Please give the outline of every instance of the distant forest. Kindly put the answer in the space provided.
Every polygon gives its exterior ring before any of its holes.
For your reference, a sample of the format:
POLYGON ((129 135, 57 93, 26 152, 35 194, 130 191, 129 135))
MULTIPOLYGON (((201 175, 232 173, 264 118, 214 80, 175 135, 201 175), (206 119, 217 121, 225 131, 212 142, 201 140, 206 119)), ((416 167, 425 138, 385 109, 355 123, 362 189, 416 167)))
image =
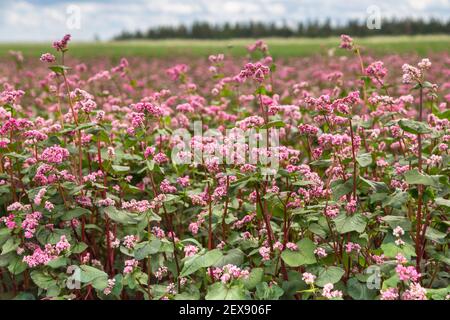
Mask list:
POLYGON ((141 39, 219 39, 242 38, 285 37, 325 37, 346 34, 353 36, 398 35, 441 34, 450 34, 450 18, 447 22, 436 19, 425 20, 415 19, 407 19, 399 20, 393 19, 391 20, 383 20, 381 24, 381 29, 369 29, 366 25, 365 21, 352 20, 343 25, 333 25, 330 20, 323 22, 309 22, 307 23, 299 22, 295 28, 286 24, 280 26, 273 23, 264 23, 260 22, 212 24, 205 22, 195 22, 191 25, 165 26, 152 27, 146 31, 136 31, 134 32, 124 31, 113 39, 118 40, 141 39))

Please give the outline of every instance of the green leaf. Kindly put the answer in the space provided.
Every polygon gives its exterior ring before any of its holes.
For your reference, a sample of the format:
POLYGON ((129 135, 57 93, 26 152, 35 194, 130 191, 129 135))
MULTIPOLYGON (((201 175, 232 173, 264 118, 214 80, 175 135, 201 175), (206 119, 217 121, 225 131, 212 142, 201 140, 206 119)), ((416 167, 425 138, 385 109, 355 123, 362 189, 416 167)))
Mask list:
POLYGON ((318 223, 313 223, 309 225, 308 230, 317 235, 323 238, 326 238, 327 234, 327 231, 322 228, 318 223))
POLYGON ((243 280, 244 285, 246 289, 251 290, 255 288, 257 284, 261 282, 263 279, 264 273, 264 269, 262 268, 253 268, 250 273, 248 278, 243 280))
POLYGON ((240 266, 244 261, 244 254, 240 249, 236 248, 234 248, 225 253, 214 266, 219 267, 223 267, 224 265, 231 264, 238 266, 240 266))
POLYGON ((200 300, 200 292, 198 288, 194 285, 190 285, 186 290, 186 291, 180 293, 176 295, 175 295, 174 299, 177 300, 200 300))
POLYGON ((123 174, 124 173, 128 173, 130 171, 130 167, 128 166, 117 165, 113 165, 111 166, 115 173, 123 174))
POLYGON ((404 130, 404 131, 415 134, 423 134, 430 133, 431 131, 430 127, 425 123, 413 120, 406 119, 402 119, 398 121, 399 126, 404 130))
POLYGON ((107 274, 103 271, 97 268, 91 266, 85 265, 81 265, 80 268, 81 270, 81 274, 80 281, 84 283, 88 283, 92 281, 97 278, 103 277, 107 277, 107 274))
POLYGON ((436 252, 431 255, 431 256, 438 261, 444 262, 446 264, 450 266, 450 256, 447 252, 447 256, 436 252))
POLYGON ((449 288, 443 288, 435 289, 427 288, 426 291, 426 296, 434 300, 446 300, 446 298, 450 291, 449 288))
POLYGON ((12 299, 15 300, 36 300, 36 299, 33 294, 32 294, 28 292, 20 292, 12 299))
POLYGON ((93 267, 87 265, 83 265, 79 267, 81 268, 80 276, 80 281, 83 283, 87 283, 92 284, 93 287, 99 290, 104 290, 107 286, 108 275, 103 271, 93 267))
POLYGON ((255 90, 255 94, 258 95, 268 95, 268 92, 266 88, 262 85, 260 86, 255 90))
POLYGON ((415 250, 413 246, 412 247, 409 243, 405 243, 402 247, 395 245, 397 244, 390 242, 392 243, 386 243, 381 245, 381 249, 382 249, 385 256, 389 258, 394 258, 396 257, 398 253, 400 253, 404 256, 409 259, 413 256, 415 256, 415 250))
POLYGON ((372 164, 372 157, 371 153, 363 153, 356 156, 356 159, 358 163, 361 167, 366 167, 372 164))
POLYGON ((10 229, 6 228, 0 228, 0 239, 3 238, 10 237, 11 231, 10 229))
POLYGON ((336 201, 338 200, 343 196, 351 192, 353 187, 353 182, 351 178, 344 182, 342 179, 335 181, 331 183, 331 185, 333 200, 336 201))
POLYGON ((358 300, 374 300, 377 294, 377 291, 373 289, 368 288, 366 283, 363 283, 359 282, 356 278, 352 278, 348 280, 347 285, 347 292, 353 299, 358 300))
POLYGON ((316 282, 317 286, 323 287, 327 284, 329 283, 334 284, 338 282, 341 279, 345 272, 342 268, 334 266, 329 266, 331 267, 320 267, 319 269, 318 276, 316 282))
POLYGON ((411 230, 411 223, 406 217, 402 216, 401 216, 388 215, 381 218, 384 221, 388 224, 390 228, 394 229, 398 226, 402 227, 405 231, 407 231, 411 230))
POLYGON ((382 206, 385 207, 391 207, 397 209, 401 209, 408 199, 408 193, 400 190, 398 190, 393 193, 385 198, 382 202, 382 206))
POLYGON ((431 227, 428 227, 426 230, 425 235, 427 239, 437 242, 442 242, 440 241, 446 238, 447 234, 431 227))
POLYGON ((121 292, 122 294, 123 286, 123 278, 122 274, 117 274, 114 278, 115 280, 115 284, 112 290, 112 294, 116 296, 116 297, 120 297, 121 292))
POLYGON ((15 275, 19 274, 23 272, 27 269, 28 265, 20 259, 16 258, 15 260, 11 262, 8 266, 8 271, 13 274, 15 275))
POLYGON ((281 257, 285 263, 289 266, 293 267, 297 267, 302 265, 306 265, 313 264, 317 262, 314 252, 316 246, 309 238, 305 238, 297 243, 298 249, 297 251, 293 251, 288 249, 284 250, 281 254, 281 257))
POLYGON ((297 186, 306 186, 311 185, 314 183, 310 181, 300 180, 299 180, 294 182, 293 181, 292 185, 297 186))
POLYGON ((390 190, 389 189, 385 183, 383 182, 374 181, 366 179, 362 177, 359 177, 360 180, 369 187, 378 193, 386 193, 390 190))
POLYGON ((218 262, 222 257, 222 253, 219 249, 214 249, 210 251, 206 251, 206 253, 198 254, 188 258, 185 262, 182 270, 180 276, 184 277, 189 275, 193 273, 202 268, 210 267, 218 262))
POLYGON ((437 114, 437 116, 441 119, 445 119, 450 120, 450 109, 448 109, 442 112, 437 114))
POLYGON ((62 75, 66 70, 70 70, 70 67, 69 67, 62 65, 53 65, 55 66, 51 66, 48 68, 57 74, 61 74, 62 75))
POLYGON ((71 252, 77 254, 81 253, 86 250, 88 246, 87 244, 83 242, 80 242, 73 245, 70 250, 71 252))
POLYGON ((158 239, 152 239, 154 240, 142 242, 137 244, 136 245, 134 249, 134 255, 135 259, 140 260, 141 260, 149 256, 158 252, 161 246, 161 241, 158 239))
POLYGON ((52 260, 47 263, 47 266, 52 267, 50 268, 56 269, 67 265, 67 258, 63 257, 57 257, 57 258, 52 260))
POLYGON ((15 250, 19 247, 20 243, 20 240, 14 237, 11 237, 3 244, 2 249, 2 255, 6 254, 15 250))
POLYGON ((274 127, 277 128, 284 127, 285 125, 284 121, 280 120, 273 120, 275 121, 270 121, 270 122, 260 127, 262 129, 266 129, 274 127))
POLYGON ((97 123, 93 122, 88 122, 90 123, 85 123, 81 124, 74 129, 77 130, 82 130, 86 129, 91 128, 97 125, 97 123))
POLYGON ((133 216, 133 215, 125 211, 119 210, 116 208, 112 206, 104 208, 104 212, 108 215, 109 218, 116 222, 127 225, 128 224, 137 224, 140 220, 137 216, 133 216))
POLYGON ((53 286, 56 286, 57 282, 57 281, 50 276, 50 275, 38 270, 35 270, 30 273, 30 275, 33 281, 38 287, 43 289, 47 289, 53 286))
POLYGON ((342 213, 334 219, 334 221, 336 225, 336 229, 338 232, 342 234, 354 231, 356 231, 360 233, 364 232, 367 222, 365 217, 358 213, 350 216, 345 215, 347 214, 342 213))
POLYGON ((228 287, 221 282, 217 282, 210 286, 209 285, 208 291, 205 297, 206 300, 246 300, 248 297, 243 287, 235 286, 228 287))
POLYGON ((435 198, 435 203, 439 206, 441 206, 450 207, 450 200, 439 197, 440 198, 435 198))
POLYGON ((27 157, 21 154, 15 152, 11 152, 9 153, 5 153, 4 156, 11 157, 18 159, 25 160, 27 159, 27 157))
POLYGON ((431 176, 424 174, 420 172, 416 169, 414 169, 404 173, 405 179, 405 181, 409 184, 425 185, 432 186, 438 188, 440 187, 439 176, 431 176))
POLYGON ((332 164, 332 160, 328 159, 322 159, 320 160, 316 160, 310 163, 310 165, 318 167, 328 167, 332 164))
POLYGON ((400 280, 397 274, 394 274, 394 275, 387 279, 383 281, 382 288, 384 290, 390 288, 396 288, 400 280))
POLYGON ((55 229, 51 230, 47 228, 45 226, 41 226, 36 233, 36 237, 39 242, 43 245, 48 244, 46 243, 55 244, 60 240, 62 235, 66 236, 67 240, 70 241, 71 239, 71 230, 69 229, 55 229))
POLYGON ((65 221, 71 220, 75 218, 77 218, 83 215, 86 215, 91 213, 88 209, 80 207, 78 207, 65 212, 61 217, 61 219, 65 221))
POLYGON ((284 290, 277 285, 275 285, 269 286, 266 282, 262 282, 257 284, 256 289, 256 295, 258 299, 263 300, 279 300, 280 297, 284 294, 284 290))
POLYGON ((155 163, 152 159, 151 161, 147 160, 146 159, 146 164, 147 168, 149 171, 153 171, 155 166, 155 163))

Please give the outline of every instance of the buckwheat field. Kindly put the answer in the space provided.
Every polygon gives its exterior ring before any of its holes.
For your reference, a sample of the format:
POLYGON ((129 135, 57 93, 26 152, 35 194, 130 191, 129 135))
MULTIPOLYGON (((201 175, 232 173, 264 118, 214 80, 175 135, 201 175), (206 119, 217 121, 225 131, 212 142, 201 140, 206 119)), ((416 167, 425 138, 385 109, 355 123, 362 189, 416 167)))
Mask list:
POLYGON ((71 38, 68 34, 44 51, 40 59, 14 51, 0 59, 0 294, 1 299, 154 300, 192 299, 319 300, 328 299, 437 300, 450 299, 448 236, 449 227, 450 55, 445 51, 426 56, 410 53, 374 55, 349 36, 341 35, 341 44, 327 54, 298 57, 272 57, 270 47, 263 41, 249 44, 243 56, 220 54, 166 59, 132 56, 119 59, 94 58, 86 60, 71 56, 71 38))

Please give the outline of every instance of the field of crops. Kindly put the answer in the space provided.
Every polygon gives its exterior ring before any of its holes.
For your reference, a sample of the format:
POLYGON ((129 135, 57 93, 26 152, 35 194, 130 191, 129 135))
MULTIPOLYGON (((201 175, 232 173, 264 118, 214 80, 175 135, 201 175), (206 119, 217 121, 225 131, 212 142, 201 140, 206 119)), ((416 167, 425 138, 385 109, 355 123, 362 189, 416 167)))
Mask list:
MULTIPOLYGON (((161 57, 177 57, 184 56, 205 58, 209 55, 219 52, 229 55, 238 56, 243 56, 247 55, 246 45, 255 40, 247 39, 231 40, 181 40, 135 41, 86 43, 80 42, 72 44, 71 51, 71 56, 82 58, 103 57, 112 57, 118 59, 124 56, 161 57)), ((358 43, 366 50, 376 54, 399 53, 415 53, 424 56, 431 52, 449 52, 450 35, 436 35, 434 36, 388 36, 357 39, 358 43)), ((292 38, 273 38, 266 40, 271 49, 271 56, 280 58, 285 57, 306 56, 320 54, 327 55, 330 49, 335 51, 340 41, 335 38, 300 39, 292 38)), ((10 50, 20 51, 27 56, 39 57, 42 53, 48 50, 48 45, 44 43, 1 43, 0 48, 0 57, 7 55, 10 50)))
POLYGON ((155 300, 189 299, 322 300, 450 300, 448 235, 449 227, 450 60, 448 36, 356 39, 346 36, 336 39, 245 41, 176 41, 72 44, 69 35, 51 45, 1 44, 0 54, 0 299, 155 300))

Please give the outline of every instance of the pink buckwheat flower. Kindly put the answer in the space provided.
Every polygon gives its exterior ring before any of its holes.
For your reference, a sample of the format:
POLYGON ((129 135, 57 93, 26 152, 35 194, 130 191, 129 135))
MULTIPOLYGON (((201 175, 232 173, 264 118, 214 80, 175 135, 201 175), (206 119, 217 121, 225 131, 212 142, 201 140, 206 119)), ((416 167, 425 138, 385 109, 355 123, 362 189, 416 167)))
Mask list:
POLYGON ((40 205, 42 201, 42 197, 44 196, 47 191, 48 190, 44 187, 45 188, 41 188, 36 195, 34 199, 34 204, 39 205, 40 205))
POLYGON ((314 254, 318 256, 319 258, 323 258, 327 256, 327 254, 324 248, 320 247, 319 247, 314 250, 314 254))
POLYGON ((52 204, 50 201, 46 201, 45 204, 45 206, 44 206, 47 211, 52 212, 54 208, 53 202, 52 204))
POLYGON ((381 295, 380 299, 383 300, 398 300, 399 296, 398 289, 396 288, 389 288, 385 290, 381 290, 381 295))
POLYGON ((170 194, 171 193, 176 193, 177 191, 176 187, 172 186, 168 180, 166 179, 164 179, 160 184, 160 189, 162 193, 170 194))
POLYGON ((159 267, 155 273, 155 277, 159 280, 163 280, 161 279, 168 274, 168 268, 164 266, 160 266, 162 267, 159 267))
POLYGON ((345 251, 348 253, 352 253, 350 252, 354 251, 358 253, 359 253, 361 249, 361 247, 360 245, 356 243, 348 242, 349 243, 345 244, 345 251))
POLYGON ((54 146, 46 148, 42 153, 41 155, 41 159, 50 163, 60 164, 61 163, 69 157, 69 151, 66 149, 56 145, 54 145, 54 146))
POLYGON ((305 272, 305 273, 302 274, 302 280, 305 281, 306 284, 310 285, 314 284, 314 282, 316 278, 316 276, 310 273, 305 272))
POLYGON ((354 45, 353 44, 353 40, 350 36, 343 34, 339 37, 341 38, 340 48, 349 50, 353 49, 354 45))
POLYGON ((394 227, 393 234, 394 236, 399 237, 403 236, 405 233, 402 227, 398 226, 395 229, 394 227))
POLYGON ((409 289, 405 291, 402 295, 402 300, 427 300, 426 293, 427 293, 426 289, 422 287, 419 283, 416 283, 412 282, 409 287, 409 289))
POLYGON ((125 266, 123 272, 124 274, 128 274, 133 272, 136 267, 137 267, 139 262, 138 261, 134 259, 130 259, 125 261, 125 266))
POLYGON ((67 45, 71 38, 71 36, 70 34, 66 34, 60 41, 57 41, 53 42, 53 47, 58 51, 64 51, 67 49, 67 45))
POLYGON ((133 249, 137 243, 138 241, 138 237, 134 235, 126 235, 123 240, 123 244, 126 248, 131 249, 133 249))
POLYGON ((30 214, 27 214, 25 219, 22 223, 22 225, 21 225, 24 230, 24 235, 26 239, 32 238, 34 234, 36 231, 36 229, 39 224, 39 220, 41 219, 42 215, 41 213, 36 211, 30 214))
POLYGON ((267 247, 264 246, 259 249, 259 252, 261 256, 263 261, 269 261, 270 259, 270 249, 271 248, 267 247))
POLYGON ((107 295, 111 294, 113 288, 114 288, 116 280, 114 278, 112 279, 108 279, 107 284, 107 286, 103 291, 104 294, 107 295))
POLYGON ((381 80, 386 76, 387 72, 387 70, 384 66, 382 61, 378 61, 374 62, 367 67, 365 71, 367 75, 371 76, 377 79, 377 80, 381 80))
POLYGON ((169 159, 164 153, 159 153, 154 156, 154 161, 159 165, 166 163, 170 160, 169 159))
POLYGON ((396 258, 397 264, 405 264, 409 261, 400 253, 398 253, 395 258, 396 258))
POLYGON ((55 56, 49 53, 45 53, 41 55, 40 60, 40 61, 44 62, 51 63, 55 62, 56 60, 55 56))
POLYGON ((67 239, 65 235, 62 235, 60 238, 60 239, 55 246, 55 248, 58 254, 66 250, 69 250, 71 246, 67 239))
POLYGON ((196 254, 199 250, 199 248, 197 246, 193 245, 188 245, 184 247, 184 252, 186 257, 190 257, 196 254))
POLYGON ((351 200, 346 204, 346 208, 347 212, 351 213, 355 213, 357 209, 358 204, 356 200, 353 199, 351 200))
POLYGON ((342 291, 336 290, 331 290, 334 288, 333 284, 329 283, 323 287, 322 294, 323 296, 329 299, 340 298, 341 298, 343 294, 342 291))
POLYGON ((412 266, 408 266, 408 267, 398 264, 395 270, 399 276, 400 280, 405 281, 411 280, 415 282, 417 282, 421 276, 421 274, 417 272, 416 268, 412 266))
POLYGON ((298 250, 298 246, 295 243, 289 242, 287 243, 286 244, 286 248, 292 251, 296 251, 298 250))
POLYGON ((176 182, 182 186, 182 187, 186 187, 190 186, 190 180, 189 176, 185 176, 183 177, 178 177, 176 181, 178 181, 176 182))
POLYGON ((157 238, 162 239, 165 237, 165 231, 160 228, 155 226, 155 227, 152 228, 152 232, 157 238))
POLYGON ((280 241, 276 241, 278 242, 274 243, 273 247, 274 249, 282 251, 284 247, 282 243, 280 241))

